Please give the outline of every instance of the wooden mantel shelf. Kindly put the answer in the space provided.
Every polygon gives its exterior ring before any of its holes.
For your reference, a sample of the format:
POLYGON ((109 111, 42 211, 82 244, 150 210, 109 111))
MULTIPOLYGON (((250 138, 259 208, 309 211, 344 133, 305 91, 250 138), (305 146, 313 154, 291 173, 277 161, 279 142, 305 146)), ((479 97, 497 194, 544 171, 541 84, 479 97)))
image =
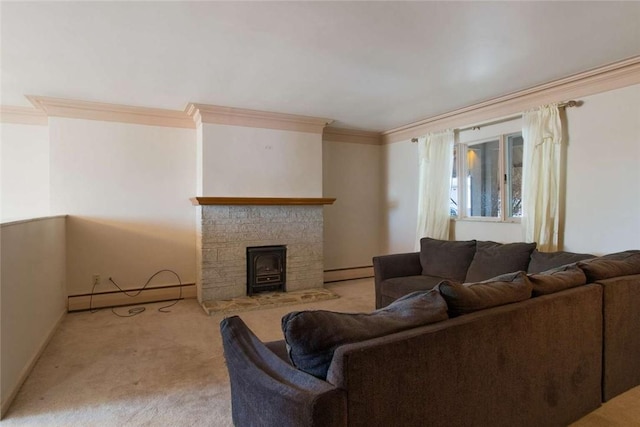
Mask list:
POLYGON ((194 206, 215 205, 330 205, 334 203, 336 199, 334 198, 267 198, 263 197, 259 198, 253 197, 194 197, 190 199, 194 206))

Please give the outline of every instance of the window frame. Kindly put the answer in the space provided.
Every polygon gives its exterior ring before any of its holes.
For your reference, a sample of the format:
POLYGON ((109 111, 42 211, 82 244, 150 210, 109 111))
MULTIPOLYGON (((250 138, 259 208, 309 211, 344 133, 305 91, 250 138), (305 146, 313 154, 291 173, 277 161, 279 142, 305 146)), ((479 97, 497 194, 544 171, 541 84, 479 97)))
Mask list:
POLYGON ((509 192, 507 186, 511 181, 513 177, 507 176, 510 169, 507 163, 508 152, 507 143, 509 137, 518 136, 522 137, 522 131, 508 132, 497 135, 480 138, 465 142, 456 141, 455 148, 457 154, 454 159, 457 173, 457 215, 452 215, 451 219, 455 221, 483 222, 502 223, 521 223, 521 217, 517 216, 507 216, 508 209, 506 203, 509 192), (467 202, 468 198, 466 180, 460 177, 466 178, 468 174, 467 152, 467 148, 471 146, 485 143, 498 140, 498 170, 499 184, 500 212, 499 216, 467 216, 468 205, 467 202))

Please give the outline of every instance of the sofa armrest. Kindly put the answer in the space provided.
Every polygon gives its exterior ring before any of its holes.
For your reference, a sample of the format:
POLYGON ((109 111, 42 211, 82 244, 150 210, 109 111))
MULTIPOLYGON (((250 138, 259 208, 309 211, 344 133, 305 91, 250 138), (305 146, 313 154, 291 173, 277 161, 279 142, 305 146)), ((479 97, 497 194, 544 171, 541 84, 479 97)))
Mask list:
POLYGON ((347 417, 345 392, 328 383, 299 370, 284 361, 263 344, 238 316, 223 319, 220 326, 225 357, 230 379, 233 423, 237 426, 277 426, 281 427, 316 426, 346 426, 347 417))
POLYGON ((419 252, 414 252, 410 253, 406 253, 386 255, 373 257, 374 276, 376 300, 376 308, 382 308, 381 294, 380 290, 382 281, 390 278, 408 276, 414 276, 422 274, 422 267, 420 261, 419 252))

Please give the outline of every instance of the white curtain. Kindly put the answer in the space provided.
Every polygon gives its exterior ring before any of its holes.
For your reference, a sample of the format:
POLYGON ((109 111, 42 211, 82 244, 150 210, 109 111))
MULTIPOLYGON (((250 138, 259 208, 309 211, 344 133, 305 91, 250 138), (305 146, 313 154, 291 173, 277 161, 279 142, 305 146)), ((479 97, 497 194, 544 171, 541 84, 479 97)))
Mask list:
POLYGON ((554 251, 558 249, 559 205, 562 128, 557 104, 551 104, 523 113, 523 135, 524 143, 523 166, 523 212, 522 223, 525 241, 538 243, 538 249, 542 251, 554 251))
POLYGON ((419 182, 418 215, 416 249, 419 250, 419 242, 422 237, 428 237, 447 240, 449 236, 450 212, 450 193, 453 157, 454 133, 451 129, 443 132, 429 134, 425 137, 421 137, 418 141, 419 159, 419 182))

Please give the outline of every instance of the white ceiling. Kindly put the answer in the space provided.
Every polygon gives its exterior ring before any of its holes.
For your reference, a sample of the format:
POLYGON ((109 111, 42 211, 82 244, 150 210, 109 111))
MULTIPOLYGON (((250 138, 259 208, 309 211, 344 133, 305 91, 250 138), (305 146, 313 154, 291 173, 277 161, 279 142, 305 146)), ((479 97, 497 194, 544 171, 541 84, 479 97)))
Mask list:
POLYGON ((640 54, 640 2, 156 2, 4 2, 0 3, 1 25, 1 105, 27 105, 26 94, 181 110, 190 102, 332 118, 335 126, 372 130, 385 130, 640 54))

